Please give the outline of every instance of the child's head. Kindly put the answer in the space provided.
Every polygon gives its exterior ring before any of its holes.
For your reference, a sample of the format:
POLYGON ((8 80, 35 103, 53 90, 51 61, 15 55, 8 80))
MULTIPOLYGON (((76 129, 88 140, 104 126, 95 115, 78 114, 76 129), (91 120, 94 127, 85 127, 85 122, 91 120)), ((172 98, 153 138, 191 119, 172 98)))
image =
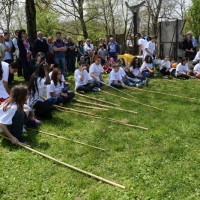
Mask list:
POLYGON ((60 82, 62 78, 62 74, 60 69, 59 68, 55 68, 53 71, 51 79, 53 80, 55 85, 58 83, 56 82, 60 82))
POLYGON ((114 60, 111 56, 110 61, 110 63, 114 63, 114 60))
POLYGON ((167 54, 164 56, 164 60, 167 61, 169 60, 169 56, 167 54))
POLYGON ((81 56, 80 59, 80 61, 84 61, 84 56, 81 56))
POLYGON ((114 71, 117 72, 119 71, 120 67, 119 63, 114 63, 113 68, 114 71))
POLYGON ((83 61, 79 61, 78 66, 81 71, 85 66, 86 69, 86 63, 83 61))
POLYGON ((26 86, 22 85, 17 85, 15 86, 11 89, 10 96, 9 98, 5 100, 3 110, 5 111, 9 109, 12 105, 14 103, 16 103, 18 106, 18 111, 22 111, 23 110, 23 106, 26 102, 28 97, 28 91, 26 86))
POLYGON ((126 66, 124 58, 120 58, 119 60, 122 66, 126 66))
POLYGON ((10 74, 14 74, 14 73, 18 72, 18 68, 19 66, 17 62, 11 62, 13 63, 9 64, 9 70, 10 74))
POLYGON ((94 58, 94 61, 96 65, 97 65, 101 64, 101 60, 102 58, 98 55, 97 54, 94 58))
POLYGON ((150 63, 151 65, 152 61, 152 57, 150 55, 146 55, 148 56, 145 56, 145 61, 146 63, 150 63))
POLYGON ((188 62, 188 59, 185 57, 183 57, 181 61, 181 64, 184 65, 188 62))
POLYGON ((35 58, 35 62, 39 64, 41 62, 41 58, 44 57, 46 58, 44 53, 40 52, 38 52, 35 58))

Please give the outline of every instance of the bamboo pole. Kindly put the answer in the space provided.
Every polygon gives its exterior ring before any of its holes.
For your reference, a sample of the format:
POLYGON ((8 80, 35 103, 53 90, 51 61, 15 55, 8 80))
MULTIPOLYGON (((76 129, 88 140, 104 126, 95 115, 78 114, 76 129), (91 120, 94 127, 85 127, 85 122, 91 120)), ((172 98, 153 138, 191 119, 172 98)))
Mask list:
POLYGON ((128 112, 136 114, 138 114, 138 112, 128 110, 121 108, 108 106, 106 105, 97 104, 89 102, 87 102, 79 100, 76 99, 75 101, 82 103, 89 104, 101 107, 114 109, 117 110, 128 112))
POLYGON ((133 102, 134 102, 141 105, 152 108, 159 110, 162 110, 163 112, 163 109, 153 106, 139 102, 134 100, 119 96, 116 95, 105 91, 100 90, 104 93, 106 93, 110 95, 119 97, 130 102, 130 101, 133 102))
POLYGON ((190 98, 177 95, 165 93, 155 91, 142 89, 136 88, 129 88, 135 90, 139 90, 149 93, 155 93, 164 95, 177 97, 191 100, 198 100, 194 98, 190 98))
MULTIPOLYGON (((38 154, 55 162, 65 166, 69 168, 79 172, 86 175, 94 178, 101 181, 114 186, 118 187, 122 189, 125 189, 125 186, 119 184, 108 180, 106 179, 91 173, 83 170, 79 168, 75 167, 64 162, 58 160, 39 151, 38 151, 26 146, 22 143, 18 143, 18 145, 22 147, 27 149, 32 152, 38 154)), ((8 140, 10 140, 9 138, 4 136, 0 134, 0 136, 8 140)))
POLYGON ((26 129, 36 132, 38 131, 38 132, 51 136, 62 139, 74 142, 75 143, 90 147, 103 151, 105 151, 105 149, 91 145, 81 142, 74 140, 61 136, 56 135, 51 133, 46 132, 33 129, 29 128, 26 129))
POLYGON ((59 108, 59 110, 63 110, 62 109, 67 111, 71 111, 76 113, 80 113, 88 116, 92 116, 93 118, 104 119, 108 121, 114 122, 122 125, 131 127, 140 129, 144 130, 148 130, 148 128, 143 127, 135 125, 124 123, 120 121, 109 118, 103 117, 90 113, 82 111, 74 110, 76 109, 67 108, 59 106, 56 105, 57 108, 59 108))
POLYGON ((109 109, 104 108, 100 108, 91 106, 87 106, 79 104, 76 104, 72 103, 74 104, 70 104, 74 106, 90 109, 93 109, 106 111, 109 109))
POLYGON ((76 95, 82 96, 82 97, 90 99, 104 103, 109 104, 115 106, 119 106, 119 105, 109 102, 105 101, 95 98, 84 95, 80 94, 76 92, 76 95))

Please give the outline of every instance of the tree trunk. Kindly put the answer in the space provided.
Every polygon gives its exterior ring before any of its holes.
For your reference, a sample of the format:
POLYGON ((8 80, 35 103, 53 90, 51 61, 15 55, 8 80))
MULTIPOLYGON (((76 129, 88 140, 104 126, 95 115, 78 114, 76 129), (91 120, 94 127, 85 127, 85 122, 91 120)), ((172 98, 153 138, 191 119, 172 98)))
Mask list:
POLYGON ((34 43, 34 42, 37 37, 36 24, 36 11, 35 7, 34 0, 26 0, 26 4, 25 8, 26 12, 27 24, 28 37, 30 42, 33 47, 34 43))

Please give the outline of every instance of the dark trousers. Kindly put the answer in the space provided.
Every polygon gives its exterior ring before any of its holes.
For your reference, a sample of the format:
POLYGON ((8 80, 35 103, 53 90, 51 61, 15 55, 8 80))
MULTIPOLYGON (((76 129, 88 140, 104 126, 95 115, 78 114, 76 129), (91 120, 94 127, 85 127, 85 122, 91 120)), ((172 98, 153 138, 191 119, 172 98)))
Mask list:
POLYGON ((75 93, 73 92, 64 92, 68 94, 68 96, 69 97, 65 98, 61 96, 57 97, 56 105, 57 104, 61 103, 65 104, 72 101, 75 95, 75 93))
POLYGON ((74 73, 75 69, 75 56, 71 56, 67 57, 67 65, 68 71, 69 71, 74 73))
POLYGON ((24 119, 25 115, 23 111, 17 111, 13 117, 12 119, 12 123, 11 125, 7 125, 7 127, 11 134, 15 137, 16 137, 20 142, 23 131, 24 119))
POLYGON ((76 89, 76 91, 80 91, 89 92, 93 91, 93 90, 97 85, 97 83, 87 83, 87 84, 80 86, 79 85, 76 89))
POLYGON ((52 117, 51 110, 52 112, 52 105, 49 104, 41 101, 38 101, 34 104, 33 109, 35 109, 35 115, 38 117, 40 117, 44 119, 51 119, 52 117))
POLYGON ((29 64, 26 57, 20 57, 22 67, 23 71, 24 80, 27 82, 29 82, 30 77, 29 70, 29 64))
POLYGON ((110 59, 112 57, 114 60, 115 62, 117 59, 117 57, 116 52, 110 52, 109 55, 110 59))
POLYGON ((160 72, 163 76, 170 75, 170 72, 168 71, 166 71, 166 67, 163 67, 160 71, 160 72))

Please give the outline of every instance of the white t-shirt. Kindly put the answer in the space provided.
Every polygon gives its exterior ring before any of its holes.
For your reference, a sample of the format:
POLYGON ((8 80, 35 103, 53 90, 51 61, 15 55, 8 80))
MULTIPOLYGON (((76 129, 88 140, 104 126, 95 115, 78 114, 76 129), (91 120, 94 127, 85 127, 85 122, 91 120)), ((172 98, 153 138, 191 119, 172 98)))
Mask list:
MULTIPOLYGON (((4 61, 5 60, 12 59, 11 54, 9 51, 5 51, 4 61)), ((12 47, 10 42, 8 41, 9 42, 5 41, 5 45, 10 48, 12 47)))
POLYGON ((200 51, 198 51, 193 61, 199 61, 200 59, 200 51))
POLYGON ((123 68, 121 66, 119 70, 120 72, 122 77, 125 77, 126 75, 126 74, 123 68))
POLYGON ((7 125, 11 125, 12 123, 12 119, 16 112, 18 108, 17 104, 15 103, 13 104, 12 104, 10 108, 6 111, 3 111, 3 105, 4 104, 0 105, 0 123, 7 125))
POLYGON ((109 83, 108 81, 109 85, 114 81, 118 81, 122 80, 122 76, 120 70, 117 72, 114 71, 114 68, 110 73, 109 79, 109 83))
POLYGON ((134 76, 138 76, 140 73, 140 69, 138 68, 133 68, 133 66, 130 67, 130 71, 134 76))
POLYGON ((51 84, 47 86, 47 97, 48 99, 51 98, 50 92, 51 93, 52 92, 56 94, 57 95, 61 93, 63 88, 64 88, 64 83, 62 82, 63 83, 58 82, 57 85, 55 85, 53 80, 51 80, 51 84))
POLYGON ((2 79, 0 81, 0 98, 1 98, 5 99, 9 97, 9 95, 5 89, 4 86, 3 81, 4 81, 8 82, 9 72, 9 64, 5 62, 1 62, 2 67, 3 71, 2 79))
POLYGON ((143 62, 142 66, 140 68, 140 72, 141 72, 145 69, 147 69, 146 67, 150 68, 149 69, 153 69, 153 63, 149 63, 143 62))
POLYGON ((42 78, 42 80, 39 76, 37 79, 38 92, 36 89, 36 92, 33 98, 32 95, 30 95, 27 101, 28 105, 30 105, 34 100, 38 101, 42 101, 43 102, 46 97, 47 93, 47 86, 45 85, 46 77, 42 78))
MULTIPOLYGON (((64 82, 65 82, 65 79, 62 73, 62 76, 61 81, 64 82)), ((49 73, 50 80, 51 80, 53 71, 49 73)))
POLYGON ((75 89, 79 86, 87 84, 87 81, 92 79, 89 74, 86 70, 83 71, 84 75, 83 81, 80 80, 82 73, 79 69, 76 69, 74 73, 75 85, 75 89))
POLYGON ((195 65, 194 70, 195 71, 196 71, 200 72, 200 63, 199 63, 195 65))
POLYGON ((97 65, 95 64, 97 63, 93 63, 90 67, 89 70, 90 76, 92 72, 93 73, 95 77, 99 79, 100 78, 100 74, 101 74, 103 69, 101 64, 97 65))
POLYGON ((144 54, 144 50, 148 42, 146 42, 148 41, 142 38, 141 37, 138 41, 138 45, 142 45, 142 48, 144 54))
MULTIPOLYGON (((171 64, 169 60, 166 62, 165 68, 166 67, 168 69, 170 69, 170 64, 171 64)), ((161 64, 159 69, 162 70, 164 66, 163 65, 165 62, 164 60, 161 60, 161 64)))
POLYGON ((94 47, 93 44, 89 44, 91 45, 89 47, 88 44, 85 43, 84 48, 85 53, 86 52, 91 51, 93 51, 94 47))
POLYGON ((179 75, 178 74, 178 72, 188 72, 189 71, 187 62, 185 65, 183 65, 180 63, 179 63, 176 68, 175 76, 179 75))
MULTIPOLYGON (((151 41, 150 41, 146 44, 145 48, 147 48, 149 52, 153 54, 155 51, 155 43, 151 41)), ((148 55, 153 56, 151 55, 145 50, 144 49, 145 53, 144 56, 148 55)))

